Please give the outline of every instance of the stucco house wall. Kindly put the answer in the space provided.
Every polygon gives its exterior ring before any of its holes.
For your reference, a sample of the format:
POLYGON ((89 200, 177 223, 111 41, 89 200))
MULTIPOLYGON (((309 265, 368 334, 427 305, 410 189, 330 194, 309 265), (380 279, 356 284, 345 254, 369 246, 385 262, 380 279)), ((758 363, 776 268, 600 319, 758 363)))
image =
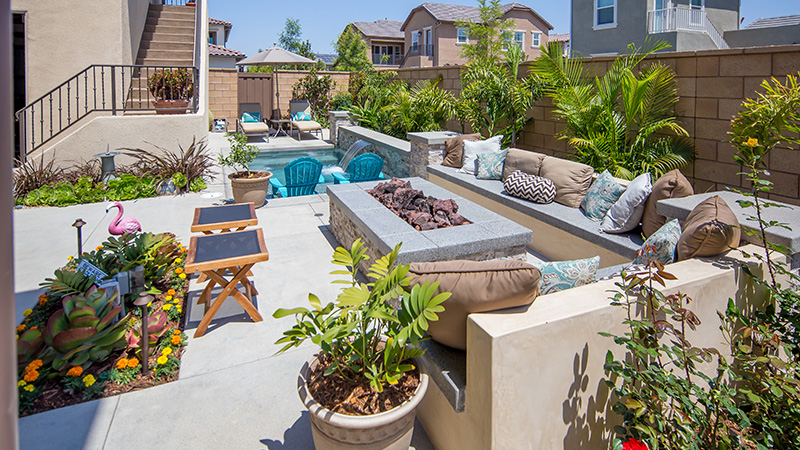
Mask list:
POLYGON ((726 41, 732 47, 753 47, 773 45, 785 45, 800 44, 800 25, 788 26, 734 30, 725 32, 724 37, 726 41))

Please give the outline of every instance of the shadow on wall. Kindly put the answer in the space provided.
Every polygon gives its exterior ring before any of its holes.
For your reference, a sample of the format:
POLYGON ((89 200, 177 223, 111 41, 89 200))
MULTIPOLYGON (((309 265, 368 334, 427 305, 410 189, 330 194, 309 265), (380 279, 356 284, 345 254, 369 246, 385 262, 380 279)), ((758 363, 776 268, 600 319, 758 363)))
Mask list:
POLYGON ((606 423, 607 418, 614 419, 615 415, 611 409, 610 391, 604 378, 600 380, 595 388, 595 393, 586 398, 589 387, 589 377, 586 372, 589 359, 589 349, 587 343, 580 354, 576 353, 574 358, 573 369, 574 382, 570 387, 567 398, 562 407, 562 415, 564 423, 569 425, 568 431, 563 441, 563 449, 594 449, 607 448, 612 436, 612 427, 617 423, 606 423), (582 407, 585 400, 587 403, 586 408, 582 407), (585 409, 585 413, 581 416, 580 411, 585 409))

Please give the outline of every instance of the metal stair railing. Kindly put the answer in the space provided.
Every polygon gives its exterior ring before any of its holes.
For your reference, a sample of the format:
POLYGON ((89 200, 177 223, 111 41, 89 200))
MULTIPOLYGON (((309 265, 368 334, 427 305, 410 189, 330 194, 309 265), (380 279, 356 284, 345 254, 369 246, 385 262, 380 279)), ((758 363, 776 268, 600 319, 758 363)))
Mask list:
POLYGON ((648 33, 652 34, 679 31, 692 31, 703 32, 708 35, 719 49, 726 49, 730 48, 720 33, 709 19, 705 10, 682 7, 671 7, 648 12, 648 33))
MULTIPOLYGON (((16 112, 15 117, 18 124, 19 151, 20 159, 24 162, 29 154, 59 135, 90 114, 97 112, 109 112, 113 115, 134 111, 150 111, 164 109, 163 105, 156 106, 155 97, 148 88, 148 81, 154 74, 168 70, 185 70, 189 76, 192 89, 185 108, 178 106, 171 106, 173 114, 188 110, 191 114, 197 112, 199 71, 197 67, 189 66, 115 65, 91 65, 16 112)), ((176 98, 179 94, 172 85, 165 97, 176 98)))

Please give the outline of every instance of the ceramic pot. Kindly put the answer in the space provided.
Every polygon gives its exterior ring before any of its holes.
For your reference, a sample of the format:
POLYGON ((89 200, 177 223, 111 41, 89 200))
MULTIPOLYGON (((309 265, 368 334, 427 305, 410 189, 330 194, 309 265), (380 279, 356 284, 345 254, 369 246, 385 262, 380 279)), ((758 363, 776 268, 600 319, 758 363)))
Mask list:
POLYGON ((298 378, 298 393, 309 413, 314 443, 317 450, 344 450, 348 449, 369 450, 407 450, 411 444, 416 408, 423 398, 428 386, 428 375, 420 371, 420 382, 414 394, 402 404, 386 412, 368 416, 353 416, 335 413, 325 408, 315 401, 306 388, 307 381, 318 361, 315 356, 303 365, 298 378))
POLYGON ((263 206, 270 186, 269 179, 273 174, 268 171, 251 171, 252 176, 249 178, 245 177, 237 178, 235 176, 246 172, 239 172, 228 175, 231 185, 235 203, 245 203, 252 202, 258 207, 263 206))
POLYGON ((184 99, 168 100, 161 99, 159 100, 153 100, 154 107, 157 115, 185 114, 188 106, 188 100, 184 99))

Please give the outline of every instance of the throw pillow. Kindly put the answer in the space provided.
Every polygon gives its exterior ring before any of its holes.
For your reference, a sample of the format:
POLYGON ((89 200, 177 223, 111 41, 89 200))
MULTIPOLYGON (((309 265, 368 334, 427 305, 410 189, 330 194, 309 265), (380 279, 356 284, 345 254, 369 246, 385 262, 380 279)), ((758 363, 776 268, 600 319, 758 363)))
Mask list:
POLYGON ((480 140, 482 136, 478 133, 461 135, 445 140, 445 156, 442 165, 461 169, 463 161, 463 142, 467 140, 480 140))
POLYGON ((677 219, 673 219, 665 224, 646 239, 641 248, 637 251, 637 255, 633 262, 634 265, 646 265, 653 261, 658 261, 665 265, 674 262, 676 249, 679 240, 681 236, 681 228, 677 219))
POLYGON ((644 208, 645 202, 652 189, 649 172, 637 177, 629 183, 628 187, 618 200, 608 211, 603 219, 600 230, 609 233, 622 233, 630 231, 637 227, 640 223, 644 208))
POLYGON ((592 167, 584 164, 555 157, 547 157, 543 159, 539 173, 539 176, 552 180, 557 190, 555 202, 578 209, 591 184, 594 171, 592 167))
POLYGON ((733 247, 737 247, 741 238, 739 223, 734 213, 723 199, 718 196, 713 196, 701 202, 694 208, 685 221, 683 229, 677 248, 678 260, 683 260, 695 257, 709 257, 718 255, 733 247))
POLYGON ((505 151, 498 152, 479 153, 477 156, 478 163, 478 169, 476 175, 477 179, 495 180, 499 180, 502 178, 502 174, 507 152, 505 151))
POLYGON ((261 122, 261 114, 257 112, 243 112, 241 122, 246 123, 261 122))
POLYGON ((661 176, 653 185, 652 191, 645 204, 642 219, 642 231, 645 237, 648 237, 657 231, 668 220, 665 216, 658 214, 657 209, 658 200, 687 197, 694 194, 692 186, 686 177, 677 169, 676 169, 661 176))
POLYGON ((540 277, 538 268, 521 261, 509 260, 473 261, 456 260, 454 261, 411 263, 409 273, 413 278, 409 290, 416 284, 440 281, 434 295, 444 292, 453 293, 442 305, 445 310, 438 314, 439 320, 430 322, 428 332, 434 340, 442 344, 461 349, 466 349, 466 333, 467 317, 469 313, 489 311, 531 304, 537 296, 540 277))
POLYGON ((591 185, 584 198, 580 206, 586 216, 593 221, 601 221, 607 212, 627 189, 615 181, 608 170, 605 170, 591 185))
POLYGON ((513 172, 519 170, 532 175, 540 175, 540 169, 542 162, 546 155, 539 153, 513 148, 509 148, 505 164, 503 170, 503 178, 504 182, 513 172))
POLYGON ((539 269, 541 273, 541 279, 539 287, 541 295, 556 292, 591 283, 595 281, 595 275, 599 267, 600 257, 595 257, 581 260, 554 262, 545 262, 539 269))
POLYGON ((557 194, 557 190, 554 184, 551 180, 534 175, 530 175, 519 170, 511 174, 504 182, 504 188, 507 194, 537 203, 545 204, 553 202, 557 194))
POLYGON ((463 173, 475 174, 477 170, 477 153, 494 152, 499 152, 503 135, 499 135, 483 141, 463 141, 463 162, 461 170, 463 173))

